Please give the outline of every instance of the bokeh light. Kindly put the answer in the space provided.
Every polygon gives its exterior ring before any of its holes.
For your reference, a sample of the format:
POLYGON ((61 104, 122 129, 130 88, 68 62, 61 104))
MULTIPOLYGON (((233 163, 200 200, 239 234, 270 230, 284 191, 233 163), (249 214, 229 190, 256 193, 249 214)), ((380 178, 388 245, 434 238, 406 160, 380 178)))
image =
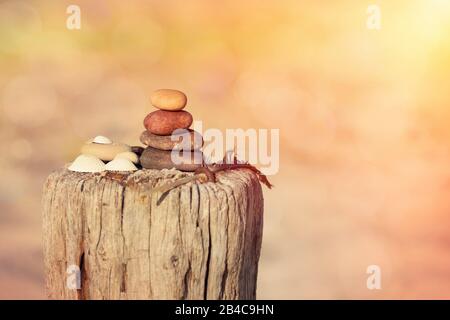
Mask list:
POLYGON ((129 144, 138 144, 144 116, 152 110, 148 96, 156 88, 176 88, 188 93, 188 111, 207 128, 280 128, 280 172, 270 178, 276 187, 265 191, 265 232, 259 272, 258 298, 450 298, 449 222, 450 98, 447 87, 450 80, 450 2, 445 0, 404 0, 368 2, 356 0, 318 2, 290 0, 266 1, 195 1, 80 0, 81 30, 68 30, 66 25, 68 1, 22 0, 0 2, 0 188, 0 298, 45 298, 42 269, 40 201, 43 181, 50 172, 74 159, 81 144, 99 133, 129 144), (383 290, 366 289, 366 267, 371 264, 380 265, 383 273, 383 290), (368 30, 366 8, 375 2, 382 11, 381 30, 368 30))

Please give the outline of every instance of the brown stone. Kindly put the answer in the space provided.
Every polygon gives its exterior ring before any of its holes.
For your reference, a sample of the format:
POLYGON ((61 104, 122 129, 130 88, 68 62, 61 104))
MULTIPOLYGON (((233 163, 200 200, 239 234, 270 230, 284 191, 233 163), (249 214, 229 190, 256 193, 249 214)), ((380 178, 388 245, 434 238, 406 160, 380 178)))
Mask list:
POLYGON ((182 92, 177 90, 169 89, 160 89, 153 92, 150 98, 152 105, 159 109, 163 110, 172 111, 178 111, 183 109, 187 103, 187 99, 186 95, 182 92))
POLYGON ((144 121, 144 127, 149 131, 154 134, 159 135, 171 135, 174 130, 179 129, 187 129, 191 126, 193 119, 191 114, 185 111, 169 111, 160 110, 149 113, 145 118, 144 121))
POLYGON ((159 169, 157 170, 175 168, 182 171, 194 171, 201 166, 202 162, 203 155, 201 151, 194 151, 190 152, 186 151, 173 151, 159 150, 151 147, 147 147, 141 155, 140 160, 142 167, 148 169, 159 169), (183 160, 181 164, 177 164, 172 161, 172 152, 178 155, 185 155, 179 160, 183 160))
POLYGON ((131 146, 131 151, 135 153, 139 156, 141 155, 144 150, 144 148, 140 146, 131 146))
POLYGON ((147 130, 142 133, 140 137, 140 141, 145 145, 158 149, 163 150, 196 150, 200 149, 203 145, 203 139, 201 135, 197 132, 188 128, 188 131, 184 133, 178 134, 174 134, 165 136, 157 135, 153 134, 147 130))

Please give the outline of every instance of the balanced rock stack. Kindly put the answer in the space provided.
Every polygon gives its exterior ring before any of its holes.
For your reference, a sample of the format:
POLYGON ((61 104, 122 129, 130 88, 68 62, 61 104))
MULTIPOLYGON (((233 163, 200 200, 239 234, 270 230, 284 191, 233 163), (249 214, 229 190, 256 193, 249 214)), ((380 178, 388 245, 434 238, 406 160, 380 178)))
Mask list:
POLYGON ((181 91, 169 89, 161 89, 155 91, 151 96, 151 104, 159 110, 149 113, 144 120, 144 127, 147 129, 141 134, 140 139, 143 144, 147 146, 140 158, 140 162, 143 168, 152 169, 166 169, 175 168, 182 171, 194 171, 201 166, 203 159, 203 154, 200 150, 203 145, 203 139, 201 135, 190 128, 194 119, 191 114, 184 110, 187 102, 187 96, 181 91))

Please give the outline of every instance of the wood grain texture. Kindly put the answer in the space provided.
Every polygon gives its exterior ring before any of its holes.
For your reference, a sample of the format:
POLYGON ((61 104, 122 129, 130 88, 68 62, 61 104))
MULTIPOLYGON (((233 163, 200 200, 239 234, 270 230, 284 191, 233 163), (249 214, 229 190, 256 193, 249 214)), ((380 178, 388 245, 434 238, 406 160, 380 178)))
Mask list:
POLYGON ((217 183, 196 184, 190 183, 172 190, 163 196, 159 192, 152 193, 152 188, 170 180, 178 179, 191 174, 173 170, 140 170, 132 174, 106 173, 77 173, 62 169, 51 174, 45 182, 43 194, 43 239, 47 294, 54 299, 255 299, 258 264, 261 245, 263 221, 263 199, 261 187, 257 178, 251 171, 243 169, 219 173, 217 183), (68 275, 67 270, 72 264, 81 268, 81 288, 77 290, 71 289, 66 285, 68 275))

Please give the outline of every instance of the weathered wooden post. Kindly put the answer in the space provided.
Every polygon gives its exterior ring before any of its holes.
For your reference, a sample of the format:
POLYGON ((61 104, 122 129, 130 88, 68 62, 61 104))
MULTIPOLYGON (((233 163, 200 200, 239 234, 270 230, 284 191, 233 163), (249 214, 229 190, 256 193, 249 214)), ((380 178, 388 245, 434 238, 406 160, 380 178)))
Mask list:
POLYGON ((46 280, 49 297, 55 299, 255 299, 258 263, 261 245, 263 220, 263 199, 261 187, 257 177, 250 170, 241 169, 217 173, 217 182, 200 184, 195 182, 180 186, 164 194, 151 191, 155 186, 192 174, 173 170, 141 170, 131 173, 104 172, 100 173, 80 173, 62 169, 51 174, 45 183, 43 195, 43 233, 46 280), (80 269, 81 285, 78 289, 67 285, 68 271, 80 269))

